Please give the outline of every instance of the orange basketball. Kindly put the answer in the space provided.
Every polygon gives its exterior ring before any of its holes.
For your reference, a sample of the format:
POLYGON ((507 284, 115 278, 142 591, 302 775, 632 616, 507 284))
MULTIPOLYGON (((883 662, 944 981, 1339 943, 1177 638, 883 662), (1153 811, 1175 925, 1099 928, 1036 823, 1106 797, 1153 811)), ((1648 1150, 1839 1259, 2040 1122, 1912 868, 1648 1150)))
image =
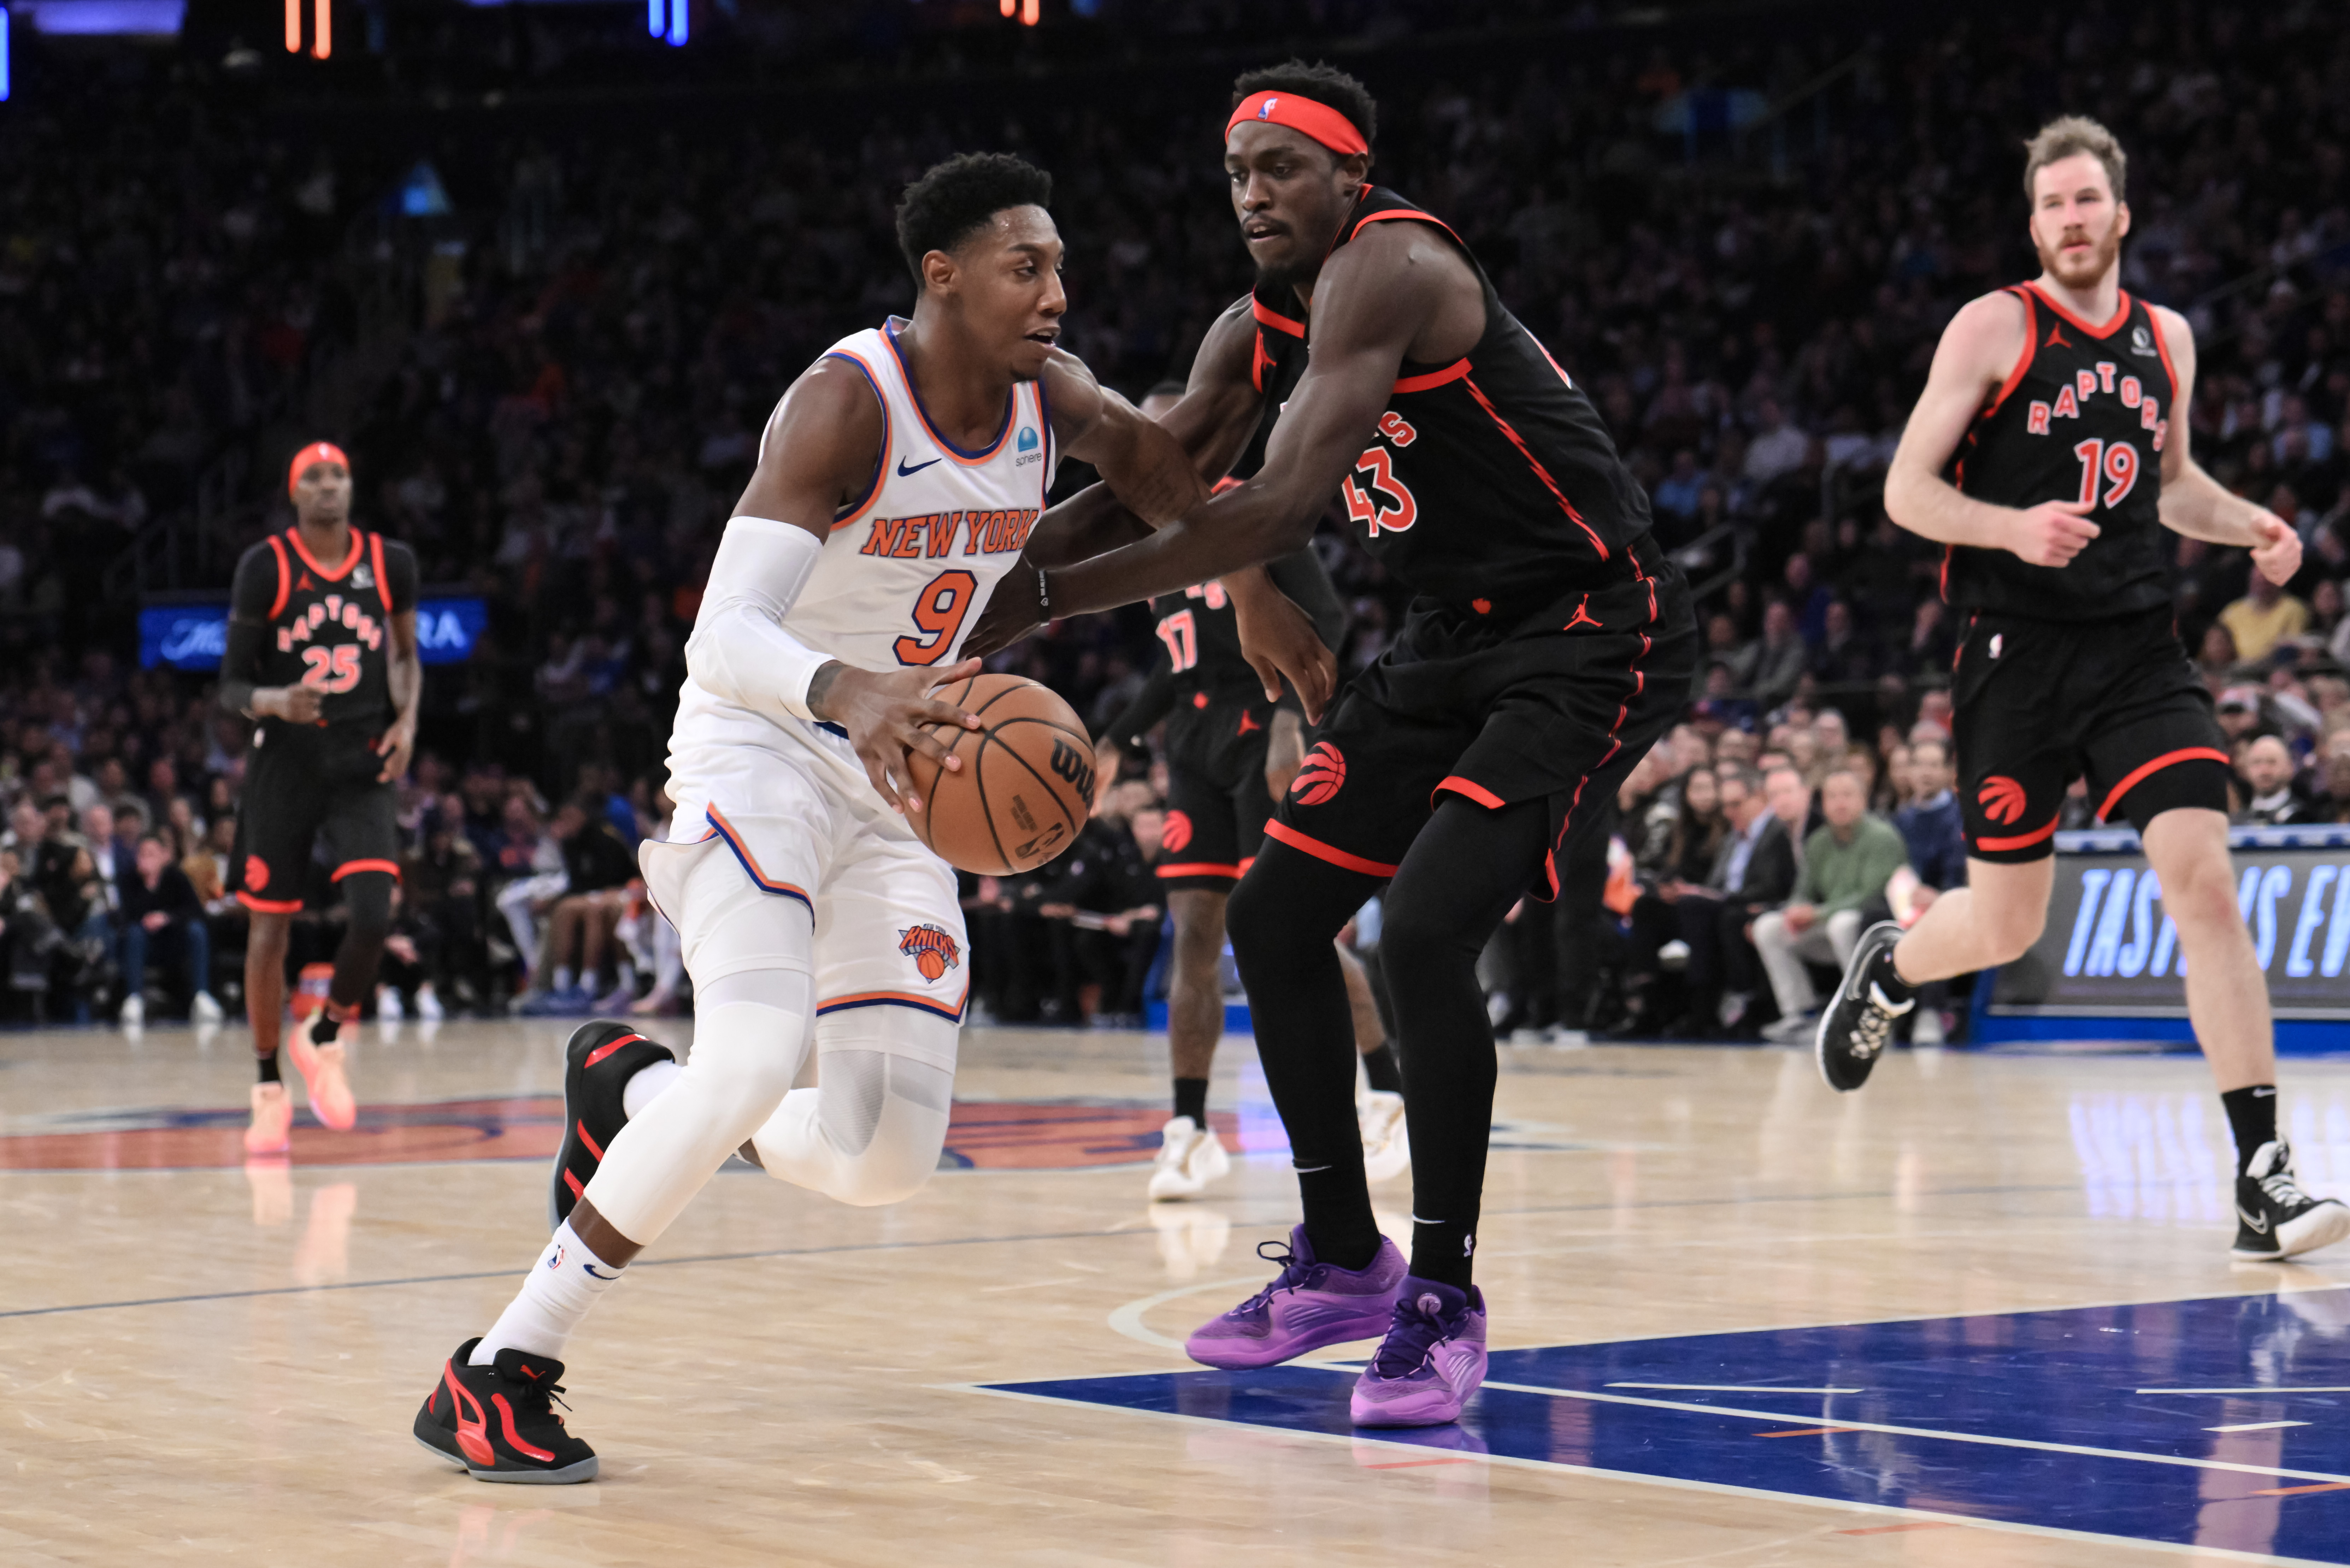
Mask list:
POLYGON ((959 868, 978 875, 1004 875, 1034 869, 1066 850, 1087 818, 1097 780, 1093 743, 1074 711, 1051 690, 1020 676, 984 673, 936 690, 934 696, 980 718, 983 730, 929 727, 963 764, 959 771, 947 771, 920 753, 910 753, 910 781, 925 809, 906 818, 929 848, 959 868))

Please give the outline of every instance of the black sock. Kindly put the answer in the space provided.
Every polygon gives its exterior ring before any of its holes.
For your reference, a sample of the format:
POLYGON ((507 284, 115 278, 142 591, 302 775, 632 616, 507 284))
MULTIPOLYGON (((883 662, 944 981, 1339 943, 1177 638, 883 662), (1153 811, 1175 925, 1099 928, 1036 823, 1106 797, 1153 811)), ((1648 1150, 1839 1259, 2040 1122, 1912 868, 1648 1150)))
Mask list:
POLYGON ((1413 1169, 1413 1274, 1461 1288, 1468 1286, 1492 1125, 1498 1062, 1476 969, 1480 952, 1532 877, 1538 875, 1550 842, 1548 806, 1541 797, 1491 810, 1448 794, 1411 846, 1383 901, 1385 950, 1411 956, 1386 969, 1399 1043, 1404 1056, 1413 1169))
POLYGON ((1427 1220, 1415 1214, 1409 1270, 1412 1276, 1431 1280, 1465 1291, 1471 1285, 1475 1218, 1473 1212, 1465 1224, 1449 1220, 1427 1220))
POLYGON ((1350 1271, 1364 1268, 1378 1255, 1382 1237, 1369 1207, 1358 1146, 1353 1165, 1297 1171, 1305 1229, 1316 1259, 1350 1271))
POLYGON ((2272 1085, 2262 1085, 2242 1087, 2220 1096, 2237 1147, 2239 1176, 2246 1172, 2255 1153, 2267 1143, 2277 1140, 2276 1090, 2272 1085))
POLYGON ((1399 1063, 1392 1044, 1384 1043, 1380 1046, 1362 1056, 1369 1089, 1378 1092, 1401 1094, 1402 1080, 1399 1063))
POLYGON ((1250 1002, 1266 1085, 1286 1131, 1298 1177, 1306 1234, 1316 1257, 1344 1269, 1360 1269, 1378 1254, 1380 1240, 1363 1169, 1360 1126, 1356 1108, 1356 1054, 1352 1015, 1333 938, 1378 886, 1376 877, 1346 870, 1278 842, 1268 842, 1251 876, 1231 895, 1225 925, 1250 1002))
POLYGON ((1178 1117, 1190 1117, 1198 1126, 1204 1128, 1207 1124, 1206 1099, 1210 1080, 1204 1077, 1192 1078, 1177 1077, 1173 1079, 1173 1115, 1178 1117))
POLYGON ((323 1045, 334 1042, 338 1036, 338 1025, 336 1020, 336 1009, 331 1005, 321 1010, 309 1026, 309 1038, 315 1045, 323 1045))
POLYGON ((273 1050, 265 1054, 257 1054, 258 1081, 262 1083, 282 1083, 278 1054, 273 1050))
POLYGON ((1887 1000, 1897 1004, 1910 998, 1918 989, 1901 976, 1895 962, 1893 947, 1887 946, 1873 965, 1869 979, 1882 990, 1887 1000))

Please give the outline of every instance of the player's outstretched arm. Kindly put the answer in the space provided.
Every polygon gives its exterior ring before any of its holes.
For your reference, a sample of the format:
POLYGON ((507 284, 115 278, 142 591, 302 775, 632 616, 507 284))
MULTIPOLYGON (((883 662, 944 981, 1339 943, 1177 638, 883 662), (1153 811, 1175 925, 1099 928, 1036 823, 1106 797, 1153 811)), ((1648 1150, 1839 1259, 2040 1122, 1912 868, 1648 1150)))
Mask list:
POLYGON ((2302 544, 2293 525, 2264 507, 2228 491, 2198 464, 2191 454, 2190 410, 2198 355, 2191 327, 2179 313, 2158 306, 2152 309, 2176 380, 2170 416, 2162 432, 2161 483, 2158 515, 2164 525, 2183 535, 2220 545, 2250 548, 2255 566, 2272 582, 2282 586, 2300 571, 2302 544))
MULTIPOLYGON (((1439 269, 1413 265, 1409 236, 1373 233, 1345 247, 1325 267, 1317 282, 1313 358, 1271 437, 1264 464, 1258 473, 1147 539, 999 590, 981 621, 992 646, 1003 646, 1048 618, 1105 609, 1257 566, 1305 545, 1325 505, 1372 437, 1409 343, 1441 305, 1449 277, 1439 269), (1031 590, 1032 602, 1020 604, 1020 588, 1031 590)), ((1311 716, 1328 693, 1300 688, 1311 716)))
POLYGON ((1929 381, 1909 418, 1887 477, 1883 499, 1888 514, 1901 527, 1938 543, 2010 551, 2032 565, 2062 567, 2100 532, 2085 515, 2093 504, 2074 499, 2052 500, 2021 510, 1969 498, 1940 476, 1961 439, 2022 353, 2028 352, 2025 308, 2019 300, 2003 292, 1979 297, 1963 307, 1946 328, 1932 362, 1929 381))
POLYGON ((1080 360, 1057 349, 1044 374, 1064 451, 1070 456, 1094 464, 1119 502, 1148 524, 1168 523, 1193 510, 1207 495, 1207 488, 1184 447, 1166 427, 1150 420, 1115 389, 1101 387, 1080 360))
POLYGON ((704 689, 754 711, 835 722, 846 730, 876 790, 895 810, 920 811, 923 804, 905 787, 908 753, 918 751, 952 771, 962 765, 922 726, 936 723, 979 727, 976 719, 930 695, 939 686, 977 672, 977 661, 881 674, 854 669, 806 647, 783 624, 817 560, 837 514, 870 493, 885 453, 885 417, 870 385, 854 363, 827 356, 799 379, 779 405, 762 438, 758 464, 726 527, 686 652, 690 673, 704 689))

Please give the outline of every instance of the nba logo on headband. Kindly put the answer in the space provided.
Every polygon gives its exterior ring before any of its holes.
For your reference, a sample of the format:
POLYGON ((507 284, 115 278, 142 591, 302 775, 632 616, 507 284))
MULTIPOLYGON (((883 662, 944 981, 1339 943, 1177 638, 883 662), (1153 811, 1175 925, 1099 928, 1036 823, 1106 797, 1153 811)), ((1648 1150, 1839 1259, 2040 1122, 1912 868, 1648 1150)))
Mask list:
POLYGON ((1258 108, 1256 118, 1262 120, 1267 120, 1271 119, 1275 107, 1280 101, 1278 98, 1269 97, 1258 108))

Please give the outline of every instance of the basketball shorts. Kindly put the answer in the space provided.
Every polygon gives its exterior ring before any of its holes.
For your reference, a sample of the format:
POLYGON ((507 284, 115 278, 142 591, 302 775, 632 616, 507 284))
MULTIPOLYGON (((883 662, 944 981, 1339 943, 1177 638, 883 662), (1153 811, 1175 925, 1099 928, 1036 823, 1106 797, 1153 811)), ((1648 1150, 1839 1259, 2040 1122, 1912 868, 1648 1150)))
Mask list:
MULTIPOLYGON (((806 905, 814 919, 814 944, 809 958, 819 1030, 826 1015, 868 1007, 906 1006, 960 1022, 969 992, 968 941, 953 869, 918 841, 904 821, 878 797, 845 736, 788 719, 776 727, 774 745, 674 745, 670 791, 677 805, 668 843, 644 843, 639 856, 651 899, 678 925, 683 950, 691 956, 702 946, 691 924, 695 913, 678 894, 699 856, 726 854, 762 894, 806 905)), ((720 974, 692 971, 696 985, 706 985, 720 974)))
POLYGON ((340 727, 366 732, 307 736, 274 724, 255 733, 238 804, 236 845, 232 864, 232 890, 247 909, 268 913, 293 913, 303 908, 303 888, 317 847, 322 838, 332 880, 375 870, 398 877, 400 844, 393 784, 377 779, 382 762, 367 744, 381 733, 380 725, 340 727))
POLYGON ((1201 692, 1197 704, 1179 705, 1168 722, 1169 797, 1162 862, 1156 870, 1164 889, 1229 892, 1258 852, 1275 804, 1264 779, 1274 707, 1267 701, 1216 701, 1201 692))
POLYGON ((2160 812, 2179 806, 2227 811, 2230 756, 2212 703, 2176 632, 2171 610, 2164 607, 2123 618, 2078 623, 1974 613, 1958 653, 1953 681, 1954 734, 1965 833, 1971 856, 1992 862, 2023 863, 2051 855, 2062 803, 2074 780, 2085 777, 2100 822, 2125 817, 2141 831, 2160 812))
POLYGON ((1266 830, 1269 837, 1343 867, 1382 877, 1392 876, 1440 797, 1450 793, 1491 808, 1541 798, 1551 805, 1550 850, 1530 892, 1544 900, 1556 897, 1559 871, 1609 819, 1599 804, 1613 797, 1634 765, 1681 715, 1696 665, 1698 639, 1686 582, 1669 563, 1656 576, 1568 600, 1504 629, 1423 600, 1387 653, 1348 685, 1324 723, 1309 736, 1305 763, 1266 830))

